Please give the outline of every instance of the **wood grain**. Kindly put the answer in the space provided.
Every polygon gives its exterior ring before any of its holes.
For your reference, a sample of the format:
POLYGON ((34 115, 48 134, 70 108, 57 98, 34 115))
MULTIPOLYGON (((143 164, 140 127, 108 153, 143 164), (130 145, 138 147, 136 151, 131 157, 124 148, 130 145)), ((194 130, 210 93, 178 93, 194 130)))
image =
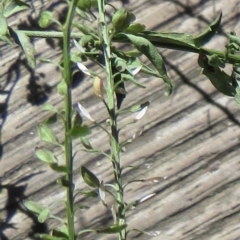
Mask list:
MULTIPOLYGON (((127 146, 126 152, 122 154, 122 165, 141 165, 138 171, 128 167, 124 172, 124 181, 155 177, 166 177, 166 179, 155 184, 143 183, 133 183, 126 188, 126 203, 155 192, 155 196, 139 205, 128 213, 129 228, 137 228, 147 231, 160 231, 159 235, 155 237, 130 233, 130 239, 137 239, 192 240, 229 240, 240 239, 239 207, 240 197, 240 185, 239 110, 234 100, 216 92, 210 82, 200 73, 200 69, 197 65, 197 56, 176 51, 160 49, 166 61, 169 73, 175 85, 173 94, 168 97, 164 96, 164 85, 161 80, 153 78, 140 79, 141 83, 146 85, 146 89, 139 89, 129 84, 127 87, 128 95, 122 107, 130 106, 136 102, 150 100, 151 104, 149 110, 142 120, 124 129, 121 134, 121 141, 130 138, 139 128, 144 127, 143 135, 127 146)), ((50 103, 59 108, 63 106, 62 98, 56 92, 55 87, 62 77, 54 66, 39 63, 33 72, 27 67, 25 58, 20 51, 1 43, 1 66, 0 71, 1 99, 1 143, 2 147, 0 175, 2 188, 0 200, 0 239, 20 240, 25 239, 37 239, 35 231, 43 231, 57 225, 57 221, 49 221, 45 224, 38 224, 37 219, 26 211, 22 204, 22 199, 28 198, 48 206, 55 201, 63 200, 65 192, 55 183, 58 176, 35 158, 34 149, 43 145, 36 134, 36 128, 49 114, 40 108, 45 103, 50 103)), ((225 33, 234 30, 239 34, 239 0, 202 1, 198 0, 170 1, 142 0, 138 1, 132 0, 125 6, 135 13, 139 22, 145 23, 148 29, 157 29, 161 31, 189 32, 196 35, 212 21, 219 11, 223 11, 223 20, 219 34, 206 46, 223 49, 226 42, 225 33)), ((76 187, 83 190, 87 187, 79 175, 79 166, 84 165, 91 169, 100 179, 107 183, 114 181, 110 162, 104 157, 80 151, 76 156, 74 166, 76 187)), ((88 199, 81 196, 77 200, 78 204, 83 202, 90 206, 87 210, 79 211, 76 216, 76 225, 78 230, 85 228, 103 227, 112 224, 110 212, 97 200, 88 199)), ((73 102, 80 101, 90 112, 92 116, 104 125, 107 117, 104 107, 93 94, 91 79, 81 77, 73 90, 73 102)), ((59 40, 54 40, 51 45, 43 39, 35 39, 36 57, 43 57, 60 60, 59 40)), ((90 140, 94 147, 108 150, 107 136, 93 125, 90 140)), ((11 17, 11 25, 14 29, 25 21, 31 21, 27 17, 29 13, 22 13, 19 18, 11 17)), ((64 5, 54 2, 44 1, 43 8, 56 9, 59 13, 64 12, 64 5)), ((116 236, 96 235, 85 235, 83 239, 117 239, 116 236)), ((53 213, 64 217, 63 204, 53 207, 53 213)), ((59 138, 63 139, 62 127, 58 124, 53 128, 59 138)), ((120 118, 120 125, 130 121, 133 116, 125 115, 120 118)), ((37 10, 30 15, 35 18, 41 4, 37 1, 33 3, 37 10)), ((56 156, 63 162, 62 151, 54 149, 56 156)), ((79 141, 74 141, 75 152, 81 148, 79 141)), ((89 65, 92 70, 100 73, 97 66, 89 65)), ((112 204, 112 199, 108 199, 108 203, 112 204)), ((115 4, 121 6, 121 2, 115 4)))

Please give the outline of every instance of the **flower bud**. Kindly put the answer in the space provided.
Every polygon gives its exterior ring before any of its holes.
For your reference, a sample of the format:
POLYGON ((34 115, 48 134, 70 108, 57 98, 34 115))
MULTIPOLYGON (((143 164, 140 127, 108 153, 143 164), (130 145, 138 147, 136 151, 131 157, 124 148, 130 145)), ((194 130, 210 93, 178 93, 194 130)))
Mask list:
POLYGON ((48 11, 45 11, 41 13, 40 18, 38 22, 40 27, 43 28, 47 28, 52 22, 52 13, 48 11))
POLYGON ((117 10, 113 16, 112 19, 112 24, 116 31, 118 32, 123 30, 129 27, 129 26, 135 19, 135 15, 123 8, 122 8, 118 10, 117 10))
POLYGON ((97 6, 97 0, 78 0, 77 7, 83 11, 85 12, 89 12, 91 8, 97 6))

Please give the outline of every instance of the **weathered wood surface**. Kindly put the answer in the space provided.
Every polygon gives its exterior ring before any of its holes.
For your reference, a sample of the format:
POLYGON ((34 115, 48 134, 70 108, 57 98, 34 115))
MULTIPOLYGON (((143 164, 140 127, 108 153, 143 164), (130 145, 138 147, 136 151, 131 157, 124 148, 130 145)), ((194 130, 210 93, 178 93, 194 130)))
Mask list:
MULTIPOLYGON (((169 73, 175 84, 174 93, 169 97, 164 96, 164 85, 160 80, 151 78, 140 80, 148 88, 138 89, 130 85, 127 89, 129 93, 124 103, 124 107, 133 105, 136 101, 150 100, 151 104, 147 115, 138 123, 122 131, 122 139, 126 139, 136 132, 140 127, 144 126, 143 135, 127 147, 127 152, 122 154, 123 165, 135 164, 144 166, 141 170, 126 169, 123 180, 139 179, 157 176, 167 177, 167 179, 154 185, 140 184, 132 184, 127 188, 126 201, 130 201, 154 192, 156 196, 138 206, 128 214, 128 223, 130 228, 137 228, 148 231, 161 231, 160 235, 154 238, 149 236, 138 236, 138 239, 191 240, 229 240, 240 239, 240 185, 239 110, 234 100, 217 93, 208 80, 200 72, 200 68, 196 66, 196 55, 185 53, 160 49, 167 61, 169 73)), ((57 225, 53 220, 44 225, 37 224, 36 218, 25 211, 21 203, 22 199, 27 198, 49 205, 55 201, 64 199, 64 191, 54 182, 58 176, 51 171, 34 157, 34 148, 43 145, 36 133, 36 125, 44 120, 48 114, 39 107, 44 101, 59 107, 63 105, 61 96, 56 93, 55 88, 60 79, 60 75, 52 65, 39 64, 34 72, 28 71, 24 57, 5 44, 1 44, 1 89, 7 92, 1 92, 1 115, 2 119, 1 140, 2 148, 1 163, 1 178, 2 190, 0 194, 0 239, 37 239, 33 231, 46 231, 48 226, 57 225), (42 94, 46 94, 46 99, 42 94)), ((168 1, 141 1, 130 1, 126 6, 135 13, 139 21, 146 24, 148 28, 170 31, 198 33, 213 19, 219 11, 223 12, 222 32, 208 45, 223 49, 226 42, 224 32, 235 30, 239 35, 239 0, 202 1, 198 0, 168 1)), ((82 189, 87 187, 79 176, 79 165, 84 164, 97 174, 99 178, 105 182, 112 182, 113 176, 110 163, 103 157, 79 152, 74 163, 76 187, 82 189)), ((108 226, 112 222, 110 214, 101 204, 99 200, 90 201, 81 197, 78 201, 84 201, 92 207, 77 214, 76 222, 78 229, 108 226)), ((104 108, 93 94, 90 80, 86 78, 74 88, 74 102, 81 101, 94 117, 104 124, 106 117, 104 108)), ((56 44, 54 52, 45 40, 35 40, 37 56, 59 59, 59 49, 56 44)), ((108 142, 104 133, 93 126, 91 138, 93 146, 108 150, 108 142)), ((108 238, 104 235, 87 235, 82 239, 117 239, 112 236, 108 238)), ((13 18, 11 24, 14 28, 27 17, 23 12, 20 19, 13 18)), ((63 216, 63 206, 59 204, 53 208, 54 213, 63 216)), ((126 115, 120 119, 120 125, 130 120, 131 116, 126 115)), ((62 127, 55 127, 58 136, 62 140, 62 127)), ((62 160, 62 153, 56 148, 55 155, 62 160)), ((75 150, 80 148, 79 142, 75 141, 75 150)), ((53 8, 62 8, 54 4, 47 4, 53 8)), ((130 240, 136 235, 131 235, 130 240)), ((93 70, 98 68, 91 66, 93 70)), ((41 4, 36 1, 35 5, 41 4)))

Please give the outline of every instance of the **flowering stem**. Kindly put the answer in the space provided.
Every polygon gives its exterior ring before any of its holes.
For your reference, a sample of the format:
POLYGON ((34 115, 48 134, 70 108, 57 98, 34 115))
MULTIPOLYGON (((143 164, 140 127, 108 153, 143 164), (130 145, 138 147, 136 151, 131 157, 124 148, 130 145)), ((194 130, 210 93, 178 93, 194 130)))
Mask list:
POLYGON ((71 26, 77 0, 71 0, 66 21, 63 27, 63 51, 64 73, 64 78, 66 86, 66 92, 64 96, 65 114, 65 160, 68 171, 66 174, 66 179, 69 183, 67 190, 67 203, 66 201, 67 209, 67 224, 69 237, 68 240, 75 240, 74 214, 73 204, 74 200, 73 193, 74 193, 73 182, 73 168, 72 145, 72 140, 69 134, 71 129, 72 104, 71 85, 71 77, 70 54, 70 38, 71 26))
MULTIPOLYGON (((114 90, 114 81, 112 71, 111 61, 111 57, 110 38, 105 18, 104 0, 98 0, 98 4, 100 23, 103 41, 103 49, 107 78, 107 105, 109 112, 110 122, 111 134, 110 138, 111 142, 111 154, 114 172, 115 184, 117 194, 118 214, 119 217, 118 222, 119 225, 122 225, 126 223, 124 207, 124 196, 122 184, 121 167, 119 149, 120 150, 118 133, 117 118, 115 103, 114 90)), ((126 229, 124 229, 119 232, 119 240, 126 240, 126 229)))

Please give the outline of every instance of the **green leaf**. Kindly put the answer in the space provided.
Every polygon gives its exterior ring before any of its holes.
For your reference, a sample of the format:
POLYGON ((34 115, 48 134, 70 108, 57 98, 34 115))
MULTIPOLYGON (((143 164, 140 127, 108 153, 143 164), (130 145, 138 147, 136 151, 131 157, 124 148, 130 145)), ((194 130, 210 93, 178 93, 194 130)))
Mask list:
POLYGON ((57 172, 64 173, 68 173, 69 171, 67 167, 63 165, 59 165, 55 163, 51 163, 49 166, 51 167, 51 169, 57 172))
POLYGON ((208 60, 208 63, 209 65, 223 68, 225 67, 225 63, 223 59, 219 58, 218 55, 214 54, 210 56, 208 60))
POLYGON ((62 238, 56 237, 46 234, 39 234, 40 239, 45 240, 66 240, 69 238, 62 238))
POLYGON ((78 125, 74 126, 71 130, 70 134, 72 138, 84 137, 88 135, 89 133, 90 135, 90 128, 87 126, 81 126, 78 125))
POLYGON ((141 84, 136 80, 134 76, 129 73, 121 73, 120 76, 121 76, 121 80, 125 81, 128 80, 132 82, 132 83, 138 87, 142 88, 146 88, 145 86, 141 84))
POLYGON ((1 10, 1 7, 0 10, 0 36, 4 36, 8 35, 9 31, 8 30, 8 25, 6 17, 4 16, 1 10))
POLYGON ((6 3, 6 5, 4 7, 4 16, 8 18, 10 16, 14 14, 23 10, 29 9, 31 8, 29 4, 26 3, 19 0, 7 0, 6 3))
POLYGON ((235 87, 236 93, 234 97, 239 107, 240 107, 240 87, 236 87, 236 89, 235 87))
POLYGON ((67 85, 64 79, 63 78, 57 86, 57 90, 59 94, 64 96, 65 94, 66 96, 67 90, 67 85))
POLYGON ((49 163, 57 163, 57 159, 51 151, 45 148, 37 148, 35 151, 35 153, 38 158, 39 159, 44 162, 49 163))
POLYGON ((43 210, 47 209, 45 207, 33 201, 29 200, 24 200, 23 203, 26 208, 30 211, 35 214, 40 214, 43 210))
POLYGON ((64 177, 58 178, 56 182, 59 184, 64 187, 69 187, 70 186, 70 182, 67 180, 65 176, 64 177))
POLYGON ((42 110, 46 111, 57 112, 57 109, 51 104, 45 104, 44 106, 43 104, 42 110))
POLYGON ((92 34, 96 35, 98 34, 95 29, 90 26, 87 26, 78 22, 77 23, 73 23, 73 26, 77 28, 79 29, 77 30, 80 30, 83 34, 88 35, 94 33, 92 34))
POLYGON ((94 188, 98 188, 100 186, 100 182, 98 178, 96 177, 94 173, 93 173, 85 167, 83 166, 81 166, 80 173, 81 171, 81 176, 82 176, 84 180, 87 185, 94 188))
POLYGON ((72 126, 81 126, 83 122, 83 120, 81 116, 76 110, 77 109, 73 109, 72 114, 72 126))
POLYGON ((173 49, 182 49, 182 47, 187 47, 193 49, 197 49, 192 35, 185 33, 165 32, 149 31, 145 31, 143 32, 138 34, 138 36, 145 38, 151 42, 156 46, 166 46, 173 49))
POLYGON ((147 101, 141 104, 137 104, 131 107, 130 111, 133 112, 131 113, 137 112, 144 108, 145 107, 150 105, 150 103, 151 102, 147 101))
MULTIPOLYGON (((141 67, 140 73, 142 73, 156 77, 161 78, 160 74, 151 68, 147 66, 147 65, 140 61, 139 57, 136 57, 128 56, 128 52, 126 53, 115 52, 114 54, 113 52, 114 57, 119 58, 120 58, 126 62, 126 64, 128 72, 131 72, 131 69, 138 68, 140 65, 141 67)), ((141 87, 144 87, 142 84, 141 87)), ((138 54, 139 56, 139 52, 138 50, 138 54)), ((137 84, 139 84, 138 81, 137 84)))
POLYGON ((235 93, 235 89, 232 84, 232 78, 218 67, 209 65, 208 60, 208 59, 205 54, 201 53, 199 55, 198 62, 199 66, 203 68, 202 70, 202 74, 204 74, 211 82, 216 89, 220 92, 226 95, 230 96, 234 96, 236 92, 235 93))
POLYGON ((217 32, 220 26, 222 15, 222 13, 220 13, 218 17, 206 28, 203 32, 196 37, 194 38, 194 42, 196 47, 200 47, 206 43, 211 40, 211 39, 217 32))
POLYGON ((146 39, 142 37, 137 36, 130 34, 125 34, 127 37, 137 49, 149 59, 152 63, 159 73, 161 78, 163 79, 166 84, 167 90, 167 94, 170 94, 172 89, 172 84, 170 79, 167 74, 166 68, 162 57, 158 51, 152 43, 146 39))
POLYGON ((28 36, 24 33, 20 31, 15 31, 16 34, 20 44, 22 48, 27 59, 28 63, 31 68, 35 68, 36 65, 35 60, 35 51, 34 47, 31 42, 28 36))
POLYGON ((97 232, 93 229, 86 229, 79 231, 77 234, 77 236, 79 236, 84 233, 91 232, 97 232))
POLYGON ((54 113, 54 114, 50 116, 45 120, 44 119, 44 124, 50 125, 56 123, 58 119, 58 117, 57 113, 54 113))
POLYGON ((146 29, 146 26, 142 24, 138 23, 133 23, 124 31, 128 33, 133 33, 133 34, 137 33, 142 32, 146 29))
POLYGON ((128 224, 124 224, 120 225, 115 225, 111 226, 108 228, 103 229, 99 230, 96 230, 97 233, 104 233, 109 234, 118 233, 122 231, 124 229, 126 229, 127 225, 128 224))
POLYGON ((47 220, 50 215, 50 210, 46 208, 47 209, 45 209, 42 211, 40 213, 38 217, 38 221, 41 223, 43 223, 47 220))
POLYGON ((9 38, 10 37, 4 36, 0 36, 0 40, 9 44, 9 45, 13 45, 13 44, 9 38))
POLYGON ((38 134, 43 141, 54 144, 58 144, 57 138, 51 129, 45 124, 38 126, 38 134))
POLYGON ((61 239, 61 238, 68 239, 69 235, 68 230, 66 226, 64 226, 62 227, 57 229, 53 229, 52 234, 52 235, 61 239))
POLYGON ((87 149, 93 149, 92 145, 91 144, 86 137, 80 137, 81 142, 83 146, 87 149))
POLYGON ((89 197, 94 197, 94 198, 98 197, 98 193, 96 191, 92 190, 85 190, 81 191, 81 193, 89 197))

